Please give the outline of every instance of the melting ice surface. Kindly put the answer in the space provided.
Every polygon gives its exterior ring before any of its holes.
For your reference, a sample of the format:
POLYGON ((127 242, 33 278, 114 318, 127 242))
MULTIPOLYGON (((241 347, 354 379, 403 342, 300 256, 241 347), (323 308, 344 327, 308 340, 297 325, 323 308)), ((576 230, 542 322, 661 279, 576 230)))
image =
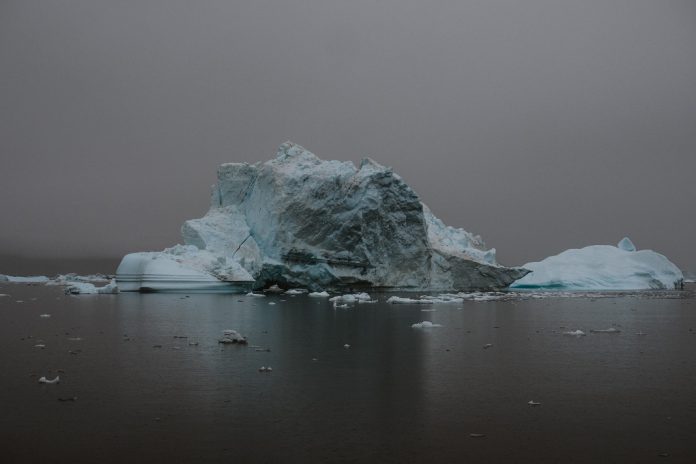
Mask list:
POLYGON ((623 238, 617 246, 603 245, 590 246, 580 249, 571 249, 537 262, 527 263, 523 267, 533 272, 511 284, 510 288, 550 289, 559 290, 626 290, 649 289, 670 289, 680 287, 683 281, 683 275, 679 268, 662 255, 651 250, 637 250, 629 238, 623 238))

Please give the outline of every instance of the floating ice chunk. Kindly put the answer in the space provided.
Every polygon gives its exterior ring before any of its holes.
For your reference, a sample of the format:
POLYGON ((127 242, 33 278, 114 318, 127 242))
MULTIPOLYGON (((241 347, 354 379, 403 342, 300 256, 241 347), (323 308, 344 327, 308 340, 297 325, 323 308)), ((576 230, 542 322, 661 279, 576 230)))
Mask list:
POLYGON ((333 297, 328 300, 330 301, 340 303, 345 303, 368 302, 373 302, 369 294, 362 292, 364 293, 348 294, 333 297))
POLYGON ((114 278, 110 283, 106 285, 101 287, 97 287, 91 283, 83 282, 75 282, 69 285, 65 289, 65 294, 115 294, 119 293, 119 289, 114 278))
POLYGON ((49 318, 52 316, 49 314, 42 314, 38 317, 45 318, 49 318))
POLYGON ((41 344, 42 343, 38 344, 35 344, 34 347, 37 348, 43 349, 47 346, 45 344, 41 344))
POLYGON ((290 295, 299 295, 308 293, 308 290, 299 288, 294 288, 292 289, 288 289, 285 293, 285 294, 290 295))
POLYGON ((352 345, 346 344, 345 343, 343 347, 346 349, 349 349, 351 346, 352 345))
POLYGON ((421 329, 434 328, 441 327, 443 326, 439 324, 435 324, 430 321, 423 321, 419 323, 415 323, 411 325, 412 328, 421 329))
POLYGON ((591 329, 590 332, 593 333, 619 333, 622 331, 611 326, 611 328, 603 329, 591 329))
POLYGON ((267 304, 271 305, 276 305, 276 303, 272 301, 267 304))
POLYGON ((318 297, 327 298, 329 297, 329 293, 325 291, 321 291, 323 292, 311 292, 307 295, 310 297, 318 297))
POLYGON ((223 337, 218 340, 218 343, 225 344, 242 344, 246 345, 248 343, 247 338, 241 335, 237 330, 228 329, 223 331, 223 337))
POLYGON ((60 378, 61 377, 57 376, 53 379, 50 379, 50 381, 47 377, 43 376, 38 379, 39 384, 40 383, 45 384, 57 384, 60 382, 60 378))
POLYGON ((587 335, 583 331, 578 329, 579 330, 572 331, 568 331, 562 333, 565 335, 579 337, 587 335))
MULTIPOLYGON (((547 258, 542 261, 524 264, 524 268, 532 270, 531 273, 510 285, 511 288, 542 288, 562 290, 624 290, 647 289, 668 289, 680 287, 683 281, 683 273, 664 256, 651 250, 630 251, 609 245, 595 245, 579 249, 571 249, 547 258)), ((625 247, 629 246, 621 240, 625 247)))
POLYGON ((336 301, 333 302, 333 307, 336 308, 343 308, 341 309, 347 308, 350 306, 346 303, 340 304, 336 301))
POLYGON ((257 293, 250 292, 246 294, 246 296, 255 297, 266 297, 266 295, 257 293))
POLYGON ((538 406, 542 404, 540 402, 536 402, 532 400, 530 400, 527 404, 530 406, 538 406))
POLYGON ((492 345, 494 344, 487 343, 489 344, 485 344, 483 347, 483 349, 488 349, 494 346, 492 345))
POLYGON ((632 252, 636 251, 636 248, 632 241, 628 237, 624 237, 617 245, 617 249, 618 248, 625 251, 632 252))
POLYGON ((7 294, 0 294, 0 297, 8 297, 11 295, 7 294))

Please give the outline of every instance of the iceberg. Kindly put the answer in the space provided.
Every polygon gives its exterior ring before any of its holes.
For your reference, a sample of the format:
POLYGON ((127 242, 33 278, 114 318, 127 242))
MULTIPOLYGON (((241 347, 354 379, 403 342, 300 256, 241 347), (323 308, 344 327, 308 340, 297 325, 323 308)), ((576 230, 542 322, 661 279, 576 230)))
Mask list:
POLYGON ((680 288, 683 283, 683 275, 679 268, 662 255, 651 250, 637 250, 629 238, 623 238, 617 246, 605 245, 594 245, 579 249, 571 249, 537 262, 527 263, 523 267, 533 271, 511 285, 510 288, 540 288, 556 290, 627 290, 680 288))
POLYGON ((496 263, 495 249, 487 249, 481 237, 446 225, 434 215, 413 190, 391 169, 365 157, 357 168, 352 162, 324 161, 297 144, 286 142, 280 146, 275 158, 261 163, 225 163, 218 168, 216 184, 212 187, 211 206, 205 217, 186 221, 180 229, 184 243, 160 252, 143 252, 126 255, 119 266, 116 277, 121 291, 224 291, 244 293, 276 285, 282 288, 307 288, 311 292, 348 290, 352 292, 373 288, 384 290, 500 290, 528 273, 526 269, 505 267, 496 263))

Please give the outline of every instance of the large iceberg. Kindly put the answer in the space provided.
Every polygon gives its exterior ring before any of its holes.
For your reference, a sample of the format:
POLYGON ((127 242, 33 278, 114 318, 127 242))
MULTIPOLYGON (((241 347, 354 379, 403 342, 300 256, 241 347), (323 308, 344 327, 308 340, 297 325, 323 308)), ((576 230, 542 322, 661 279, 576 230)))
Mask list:
POLYGON ((571 249, 537 262, 526 263, 523 267, 533 272, 514 282, 510 287, 519 288, 543 288, 557 290, 623 290, 680 288, 683 283, 683 275, 679 268, 662 255, 651 250, 637 250, 629 238, 623 238, 617 246, 605 245, 594 245, 579 249, 571 249))
POLYGON ((259 164, 229 163, 220 166, 212 193, 211 208, 203 218, 186 221, 181 230, 184 244, 159 252, 132 253, 124 257, 117 271, 117 280, 121 291, 170 291, 175 290, 246 291, 276 284, 284 288, 303 287, 314 291, 345 288, 364 288, 428 290, 488 290, 504 288, 527 273, 526 269, 504 267, 496 263, 494 249, 487 250, 480 237, 444 224, 421 202, 417 194, 393 171, 366 157, 357 169, 351 162, 324 161, 295 143, 287 142, 280 146, 276 158, 259 164))

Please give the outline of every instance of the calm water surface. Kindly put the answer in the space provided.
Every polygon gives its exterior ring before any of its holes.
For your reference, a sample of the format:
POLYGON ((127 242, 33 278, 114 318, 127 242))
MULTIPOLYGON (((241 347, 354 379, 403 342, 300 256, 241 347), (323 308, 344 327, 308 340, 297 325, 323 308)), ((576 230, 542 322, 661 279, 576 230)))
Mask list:
POLYGON ((389 305, 385 295, 375 295, 381 302, 335 310, 327 300, 283 295, 263 298, 229 295, 134 294, 64 296, 60 287, 0 284, 0 327, 2 378, 0 421, 3 462, 414 462, 696 462, 696 303, 692 291, 590 298, 556 298, 429 305, 389 305), (249 346, 218 345, 223 329, 236 329, 248 337, 249 346), (411 324, 428 320, 443 326, 425 330, 413 329, 411 324), (39 385, 37 378, 60 376, 60 385, 39 385), (588 336, 576 338, 561 333, 580 328, 588 336), (589 332, 611 327, 621 330, 618 334, 589 332), (257 371, 260 366, 273 366, 270 374, 257 371))

